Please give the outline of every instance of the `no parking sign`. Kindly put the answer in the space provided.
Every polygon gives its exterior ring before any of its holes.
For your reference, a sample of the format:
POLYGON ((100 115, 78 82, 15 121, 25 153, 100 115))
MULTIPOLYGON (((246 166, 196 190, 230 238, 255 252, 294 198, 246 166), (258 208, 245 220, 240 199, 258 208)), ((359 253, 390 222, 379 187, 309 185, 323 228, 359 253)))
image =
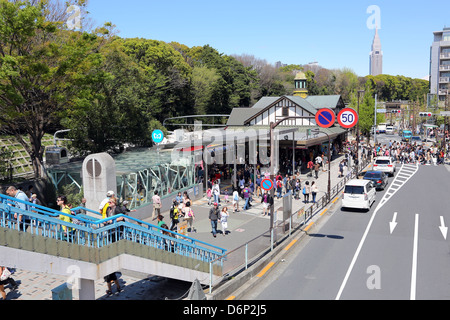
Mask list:
POLYGON ((325 108, 321 108, 323 109, 318 110, 315 117, 316 123, 319 126, 323 128, 328 128, 335 124, 335 118, 336 118, 334 113, 331 109, 325 108))

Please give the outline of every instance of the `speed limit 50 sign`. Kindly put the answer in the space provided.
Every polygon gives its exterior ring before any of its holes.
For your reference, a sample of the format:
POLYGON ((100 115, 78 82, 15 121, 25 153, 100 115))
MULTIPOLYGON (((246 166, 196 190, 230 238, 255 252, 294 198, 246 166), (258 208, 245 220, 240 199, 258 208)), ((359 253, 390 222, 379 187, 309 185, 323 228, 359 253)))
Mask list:
POLYGON ((351 128, 355 126, 357 124, 358 120, 358 116, 357 112, 353 109, 349 108, 345 108, 339 112, 337 119, 340 126, 344 128, 351 128))

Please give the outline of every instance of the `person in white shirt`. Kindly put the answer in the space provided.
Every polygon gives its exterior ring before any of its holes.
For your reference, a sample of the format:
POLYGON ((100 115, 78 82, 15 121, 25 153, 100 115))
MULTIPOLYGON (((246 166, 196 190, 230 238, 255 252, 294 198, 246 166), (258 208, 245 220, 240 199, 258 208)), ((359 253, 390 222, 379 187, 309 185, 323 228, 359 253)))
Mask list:
POLYGON ((222 208, 220 215, 220 220, 222 227, 222 232, 223 236, 225 236, 227 232, 228 225, 227 220, 229 215, 227 206, 226 208, 225 206, 224 208, 222 208))

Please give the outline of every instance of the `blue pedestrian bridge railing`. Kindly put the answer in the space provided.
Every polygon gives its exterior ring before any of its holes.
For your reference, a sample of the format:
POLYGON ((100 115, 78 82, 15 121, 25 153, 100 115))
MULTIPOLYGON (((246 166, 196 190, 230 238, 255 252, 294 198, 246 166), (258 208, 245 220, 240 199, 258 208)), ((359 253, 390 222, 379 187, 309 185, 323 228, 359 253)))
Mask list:
POLYGON ((219 258, 225 255, 226 250, 199 240, 164 229, 154 225, 123 214, 116 215, 103 219, 95 217, 95 214, 101 217, 99 213, 83 207, 78 207, 71 209, 72 215, 56 210, 0 194, 0 226, 6 228, 22 231, 79 245, 97 248, 102 248, 120 240, 126 240, 142 244, 159 249, 164 250, 203 261, 221 265, 223 260, 219 258), (59 216, 66 216, 70 218, 71 222, 62 221, 59 216), (90 211, 94 216, 78 213, 90 211), (121 217, 125 218, 125 222, 116 220, 121 217))

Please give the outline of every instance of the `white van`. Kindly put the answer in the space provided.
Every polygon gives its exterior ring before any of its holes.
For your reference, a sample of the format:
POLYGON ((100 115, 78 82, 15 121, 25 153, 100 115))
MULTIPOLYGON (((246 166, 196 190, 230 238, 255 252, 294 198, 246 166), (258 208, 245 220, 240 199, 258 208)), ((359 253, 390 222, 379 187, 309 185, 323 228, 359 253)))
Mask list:
POLYGON ((372 181, 361 179, 353 179, 346 183, 342 197, 342 208, 349 208, 364 209, 369 210, 371 206, 376 200, 376 191, 372 181))
POLYGON ((393 135, 395 130, 394 131, 394 126, 386 126, 386 134, 389 135, 393 135))

